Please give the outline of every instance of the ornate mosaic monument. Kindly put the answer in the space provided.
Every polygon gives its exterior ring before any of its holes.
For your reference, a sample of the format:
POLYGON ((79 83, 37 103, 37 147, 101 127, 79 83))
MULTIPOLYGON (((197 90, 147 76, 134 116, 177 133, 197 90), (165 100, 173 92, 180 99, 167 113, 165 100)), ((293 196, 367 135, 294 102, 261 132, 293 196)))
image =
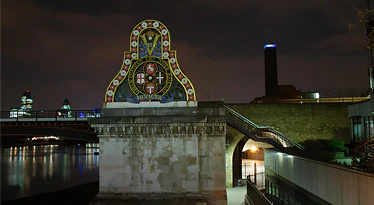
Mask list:
POLYGON ((225 109, 222 102, 202 102, 197 104, 194 87, 191 82, 182 71, 178 63, 176 51, 170 49, 170 34, 165 25, 155 20, 145 20, 136 25, 130 36, 130 52, 125 52, 123 64, 120 70, 110 83, 106 91, 104 107, 99 118, 90 118, 89 122, 98 134, 100 146, 100 160, 99 171, 100 179, 99 192, 96 196, 93 204, 113 204, 115 200, 150 202, 146 204, 192 204, 227 205, 226 186, 225 152, 226 140, 226 126, 225 109))
POLYGON ((169 31, 164 24, 155 20, 146 20, 137 24, 132 31, 130 35, 130 51, 124 53, 124 59, 120 70, 110 83, 106 91, 104 102, 104 108, 143 107, 197 107, 195 90, 191 82, 183 72, 178 63, 176 50, 171 50, 171 40, 169 31))

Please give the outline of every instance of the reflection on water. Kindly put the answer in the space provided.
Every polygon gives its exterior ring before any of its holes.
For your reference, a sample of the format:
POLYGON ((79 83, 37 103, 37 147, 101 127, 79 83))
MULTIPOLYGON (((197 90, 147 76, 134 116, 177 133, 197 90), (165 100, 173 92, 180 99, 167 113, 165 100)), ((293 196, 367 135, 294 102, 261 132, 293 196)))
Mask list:
POLYGON ((93 153, 99 151, 98 144, 94 143, 95 144, 77 145, 73 146, 69 145, 50 145, 15 147, 1 149, 1 201, 5 201, 17 198, 30 196, 59 190, 95 181, 97 181, 99 176, 98 174, 99 156, 93 153))

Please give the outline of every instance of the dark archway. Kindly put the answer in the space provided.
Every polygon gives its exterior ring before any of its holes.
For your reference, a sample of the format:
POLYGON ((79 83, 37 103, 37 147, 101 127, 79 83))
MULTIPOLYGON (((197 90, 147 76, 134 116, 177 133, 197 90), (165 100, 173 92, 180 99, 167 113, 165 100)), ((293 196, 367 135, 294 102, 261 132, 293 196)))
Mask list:
MULTIPOLYGON (((275 147, 268 143, 254 141, 250 137, 246 136, 242 136, 236 145, 232 155, 232 178, 233 182, 232 185, 234 186, 238 186, 238 180, 243 179, 243 170, 247 170, 247 174, 249 174, 249 169, 254 169, 253 165, 243 165, 243 163, 247 163, 248 162, 243 162, 243 159, 258 161, 264 161, 264 150, 267 149, 275 149, 273 148, 275 147), (256 148, 256 150, 251 150, 252 146, 256 148), (250 158, 246 157, 250 156, 250 158), (242 151, 245 150, 247 151, 242 151), (249 153, 250 155, 247 154, 249 153)), ((256 174, 262 174, 257 172, 256 174)))
POLYGON ((238 180, 241 179, 242 179, 242 151, 246 143, 250 138, 248 136, 244 136, 238 143, 235 148, 233 155, 232 169, 233 171, 233 186, 238 186, 238 180))

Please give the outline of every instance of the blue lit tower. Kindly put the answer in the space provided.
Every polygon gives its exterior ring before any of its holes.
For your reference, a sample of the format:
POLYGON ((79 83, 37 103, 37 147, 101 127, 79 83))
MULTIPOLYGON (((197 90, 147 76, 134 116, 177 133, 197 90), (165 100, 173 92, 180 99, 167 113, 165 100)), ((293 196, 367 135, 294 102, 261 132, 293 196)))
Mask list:
POLYGON ((277 66, 277 61, 276 48, 276 44, 267 44, 264 46, 265 58, 265 96, 271 97, 275 97, 278 96, 278 87, 277 66))

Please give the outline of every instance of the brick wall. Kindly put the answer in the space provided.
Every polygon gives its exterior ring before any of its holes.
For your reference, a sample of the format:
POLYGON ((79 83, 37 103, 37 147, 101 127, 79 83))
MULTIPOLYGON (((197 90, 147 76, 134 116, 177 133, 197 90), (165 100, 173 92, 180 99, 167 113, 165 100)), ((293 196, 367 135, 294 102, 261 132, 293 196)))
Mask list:
POLYGON ((349 103, 322 103, 318 104, 225 104, 246 117, 250 120, 259 125, 267 126, 271 126, 286 134, 288 136, 293 140, 297 142, 301 142, 308 139, 329 139, 334 138, 341 139, 347 143, 350 141, 350 134, 349 130, 350 122, 348 118, 348 107, 349 103))

